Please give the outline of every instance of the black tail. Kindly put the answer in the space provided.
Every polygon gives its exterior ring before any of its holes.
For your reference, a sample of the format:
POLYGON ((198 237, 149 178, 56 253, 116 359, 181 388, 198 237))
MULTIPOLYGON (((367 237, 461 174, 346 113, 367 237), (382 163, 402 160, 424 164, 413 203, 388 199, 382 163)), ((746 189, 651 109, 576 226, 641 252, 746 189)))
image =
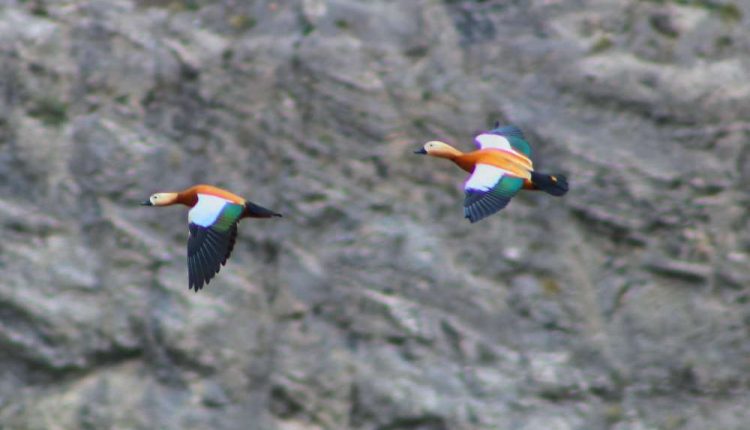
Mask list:
POLYGON ((568 183, 566 177, 560 174, 552 175, 534 172, 531 172, 531 181, 537 188, 550 194, 556 196, 561 196, 567 193, 568 189, 568 183))
POLYGON ((262 218, 281 217, 282 215, 271 210, 258 205, 249 201, 245 202, 245 209, 244 214, 246 217, 257 218, 262 218))

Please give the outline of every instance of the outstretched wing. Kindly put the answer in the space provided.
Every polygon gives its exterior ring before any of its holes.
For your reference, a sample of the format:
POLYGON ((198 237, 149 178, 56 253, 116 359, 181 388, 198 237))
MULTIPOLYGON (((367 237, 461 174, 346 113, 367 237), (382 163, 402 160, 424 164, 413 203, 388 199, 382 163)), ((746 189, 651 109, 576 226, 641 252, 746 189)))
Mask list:
POLYGON ((522 139, 526 139, 523 133, 517 126, 511 125, 504 126, 500 126, 498 121, 496 124, 494 129, 489 132, 495 134, 496 134, 508 137, 517 137, 522 139))
POLYGON ((527 157, 531 157, 531 148, 529 144, 526 140, 523 133, 518 127, 510 125, 510 126, 497 127, 490 131, 478 134, 475 138, 475 142, 480 149, 491 148, 517 152, 527 157))
POLYGON ((189 288, 198 291, 214 277, 230 256, 236 240, 237 232, 237 224, 244 210, 243 206, 215 196, 199 194, 197 203, 189 212, 189 234, 187 251, 189 278, 189 288))
POLYGON ((465 184, 464 214, 472 224, 503 209, 514 195, 523 187, 524 180, 501 168, 485 164, 477 164, 474 171, 465 184))

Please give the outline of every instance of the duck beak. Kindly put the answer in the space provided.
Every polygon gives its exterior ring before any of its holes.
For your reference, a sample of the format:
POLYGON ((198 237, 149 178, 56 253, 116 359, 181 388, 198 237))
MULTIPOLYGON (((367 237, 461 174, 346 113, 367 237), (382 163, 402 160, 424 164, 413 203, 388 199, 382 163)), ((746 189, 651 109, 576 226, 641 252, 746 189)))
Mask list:
POLYGON ((140 203, 141 206, 153 206, 153 205, 150 200, 146 200, 146 201, 140 203))
POLYGON ((414 154, 425 155, 427 154, 427 151, 423 148, 419 149, 421 150, 415 151, 414 150, 414 154))

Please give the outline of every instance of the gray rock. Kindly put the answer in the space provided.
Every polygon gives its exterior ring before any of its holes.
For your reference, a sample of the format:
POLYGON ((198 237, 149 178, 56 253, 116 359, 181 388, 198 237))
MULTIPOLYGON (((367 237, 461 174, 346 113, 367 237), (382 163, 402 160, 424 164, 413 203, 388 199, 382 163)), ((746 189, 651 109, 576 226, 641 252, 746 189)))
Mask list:
POLYGON ((749 321, 750 243, 745 185, 750 174, 748 139, 750 108, 748 6, 743 2, 617 1, 390 1, 312 0, 281 2, 122 0, 63 2, 2 0, 0 4, 0 380, 0 421, 5 429, 360 429, 364 430, 517 429, 746 429, 750 407, 749 321), (568 173, 572 190, 564 199, 524 192, 500 214, 473 226, 462 219, 462 172, 447 163, 410 155, 423 141, 439 138, 469 149, 471 133, 497 121, 519 124, 531 140, 538 169, 568 173), (281 220, 243 222, 232 260, 200 295, 187 291, 184 208, 144 209, 137 203, 155 191, 180 189, 197 182, 221 185, 285 214, 281 220))

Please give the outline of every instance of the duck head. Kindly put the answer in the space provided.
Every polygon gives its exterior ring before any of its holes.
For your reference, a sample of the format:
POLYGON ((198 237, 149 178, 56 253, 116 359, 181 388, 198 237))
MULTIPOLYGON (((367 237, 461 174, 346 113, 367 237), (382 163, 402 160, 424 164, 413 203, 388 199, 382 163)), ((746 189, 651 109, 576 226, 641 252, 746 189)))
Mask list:
POLYGON ((463 154, 458 150, 445 142, 439 141, 429 141, 419 150, 414 152, 415 154, 428 155, 441 158, 447 158, 451 159, 457 156, 463 154))
POLYGON ((177 203, 178 193, 170 192, 165 192, 161 193, 157 193, 150 195, 149 199, 141 203, 141 205, 146 206, 164 206, 171 205, 177 203))

